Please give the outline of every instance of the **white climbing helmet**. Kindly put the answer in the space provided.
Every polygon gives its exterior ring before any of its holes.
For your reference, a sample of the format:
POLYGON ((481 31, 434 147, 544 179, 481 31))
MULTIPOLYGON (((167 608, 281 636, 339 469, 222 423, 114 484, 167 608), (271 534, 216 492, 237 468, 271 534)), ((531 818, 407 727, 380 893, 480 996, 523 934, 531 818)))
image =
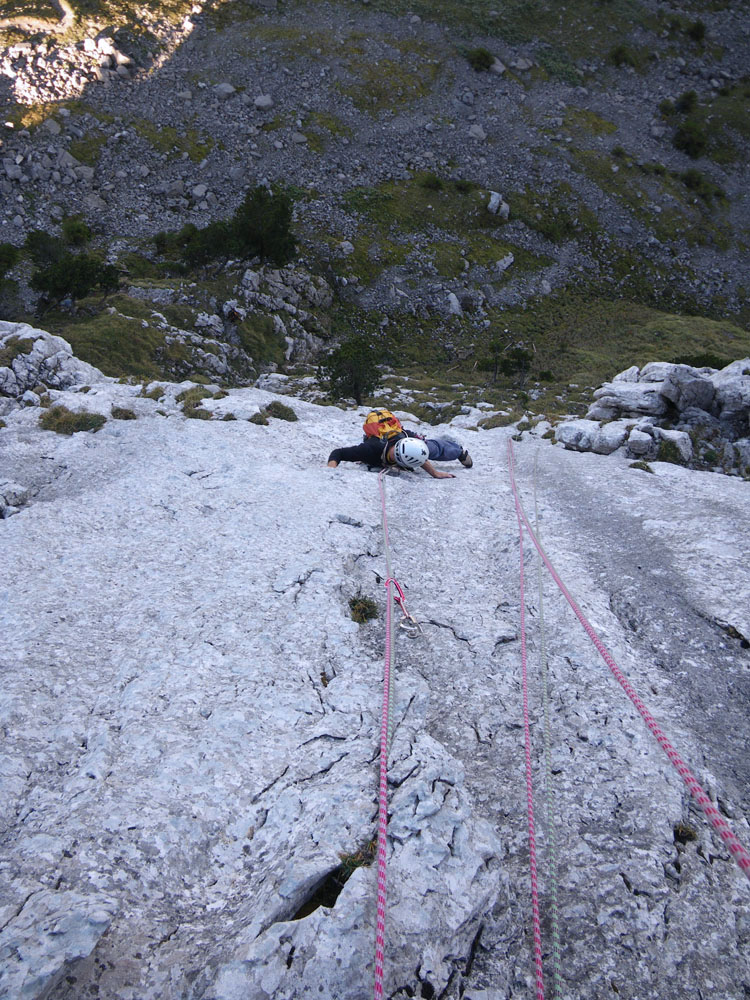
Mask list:
POLYGON ((407 437, 401 439, 396 443, 394 451, 395 459, 398 465, 406 469, 415 469, 421 467, 429 457, 429 451, 427 445, 422 439, 407 437))

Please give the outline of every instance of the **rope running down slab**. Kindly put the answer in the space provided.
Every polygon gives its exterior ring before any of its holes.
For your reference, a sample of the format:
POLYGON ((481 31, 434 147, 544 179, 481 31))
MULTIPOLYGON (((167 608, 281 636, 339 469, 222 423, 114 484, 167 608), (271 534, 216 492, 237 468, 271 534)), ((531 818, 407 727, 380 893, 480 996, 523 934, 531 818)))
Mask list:
POLYGON ((392 588, 395 581, 392 574, 390 544, 387 519, 385 490, 383 481, 386 469, 378 477, 381 500, 381 509, 387 577, 386 586, 387 591, 384 681, 380 739, 379 814, 377 844, 377 901, 374 1000, 382 1000, 384 994, 383 987, 385 940, 387 817, 388 795, 387 787, 388 753, 391 724, 391 665, 393 649, 393 632, 392 625, 394 598, 392 588))
POLYGON ((544 987, 540 915, 536 855, 536 845, 533 800, 533 787, 528 697, 525 610, 524 554, 523 543, 523 526, 521 518, 520 502, 516 494, 515 501, 519 533, 520 555, 520 628, 525 748, 525 758, 530 875, 532 900, 533 933, 537 1000, 544 1000, 544 987))
POLYGON ((547 568, 596 648, 612 673, 683 780, 692 795, 737 862, 744 874, 750 879, 750 853, 736 836, 700 784, 667 738, 609 652, 606 648, 557 573, 529 523, 520 501, 515 479, 515 466, 512 442, 508 439, 508 460, 511 485, 516 505, 517 516, 522 519, 531 538, 547 568))
MULTIPOLYGON (((539 606, 540 653, 543 691, 544 726, 545 787, 548 852, 549 887, 552 965, 552 1000, 559 1000, 562 991, 559 916, 557 896, 558 885, 556 831, 553 817, 556 812, 551 757, 551 729, 548 664, 544 607, 543 568, 541 558, 537 562, 537 575, 539 606)), ((534 493, 535 527, 538 537, 541 537, 537 496, 537 450, 534 461, 534 493)))

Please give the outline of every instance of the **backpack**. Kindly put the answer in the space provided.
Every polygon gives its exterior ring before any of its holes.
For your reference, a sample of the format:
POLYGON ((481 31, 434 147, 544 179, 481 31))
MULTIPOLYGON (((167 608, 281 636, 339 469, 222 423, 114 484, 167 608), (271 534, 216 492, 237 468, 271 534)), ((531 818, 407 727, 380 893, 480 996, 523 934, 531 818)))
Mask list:
POLYGON ((404 433, 401 423, 395 415, 386 409, 379 408, 371 411, 367 416, 363 425, 365 437, 369 437, 387 440, 404 433))

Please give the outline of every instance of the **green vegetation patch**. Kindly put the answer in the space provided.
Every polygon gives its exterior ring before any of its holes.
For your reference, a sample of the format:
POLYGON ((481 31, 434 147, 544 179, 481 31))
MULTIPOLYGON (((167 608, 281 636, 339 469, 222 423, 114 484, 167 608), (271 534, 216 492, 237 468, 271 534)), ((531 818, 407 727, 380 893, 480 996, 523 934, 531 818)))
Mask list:
POLYGON ((69 151, 72 156, 81 163, 91 167, 95 167, 99 161, 103 148, 106 144, 108 137, 104 134, 93 134, 70 142, 69 151))
POLYGON ((513 192, 507 196, 512 218, 520 219, 530 228, 538 232, 551 242, 558 244, 574 239, 583 240, 591 240, 599 233, 599 225, 594 213, 589 210, 568 184, 562 183, 547 192, 535 192, 527 187, 523 191, 513 192))
MULTIPOLYGON (((637 219, 653 230, 658 240, 668 243, 684 239, 691 245, 710 245, 727 250, 732 238, 732 230, 720 198, 710 201, 703 195, 709 191, 708 181, 700 187, 699 198, 693 195, 698 184, 697 173, 674 174, 651 164, 638 164, 622 148, 616 147, 612 156, 592 150, 579 149, 570 151, 576 167, 605 192, 625 205, 637 219)), ((711 193, 716 194, 721 190, 711 185, 711 193)))
POLYGON ((213 415, 211 411, 203 409, 200 405, 203 399, 212 398, 214 394, 212 391, 201 385, 197 385, 190 388, 177 395, 176 401, 182 404, 183 413, 186 417, 194 419, 213 420, 213 415))
POLYGON ((572 107, 568 107, 565 112, 564 121, 564 126, 568 131, 596 136, 605 136, 610 135, 617 131, 617 125, 607 119, 588 109, 572 107))
POLYGON ((685 92, 674 101, 666 100, 659 105, 660 112, 675 129, 672 140, 675 147, 694 159, 705 156, 722 165, 732 164, 745 155, 743 151, 750 137, 750 116, 747 111, 750 98, 750 76, 745 76, 742 80, 721 87, 717 95, 700 99, 694 90, 685 92))
POLYGON ((200 162, 209 154, 214 145, 214 140, 209 136, 203 134, 194 129, 188 128, 179 130, 171 126, 159 125, 144 119, 134 119, 131 123, 136 133, 153 147, 157 151, 172 157, 180 156, 185 152, 193 162, 200 162))
POLYGON ((264 407, 264 412, 269 416, 286 421, 295 422, 299 419, 293 408, 285 404, 278 400, 273 400, 264 407))
POLYGON ((271 317, 260 313, 250 313, 237 327, 237 332, 242 348, 256 361, 270 361, 281 365, 285 361, 286 343, 282 334, 276 327, 271 317))
POLYGON ((506 310, 494 317, 487 335, 488 339, 499 336, 503 344, 522 344, 533 353, 532 380, 542 371, 553 373, 557 384, 577 383, 583 386, 597 386, 633 364, 642 367, 650 361, 670 361, 679 356, 697 355, 706 350, 719 357, 741 358, 750 354, 750 332, 728 321, 718 321, 696 316, 671 314, 625 298, 603 299, 589 291, 568 292, 538 300, 531 308, 506 310), (497 334, 498 330, 507 330, 507 334, 497 334))
POLYGON ((42 429, 56 432, 60 434, 69 435, 81 431, 96 431, 106 423, 106 417, 100 414, 91 413, 86 411, 74 412, 63 406, 56 406, 46 410, 40 417, 39 424, 42 429))
POLYGON ((100 312, 93 316, 80 315, 66 322, 58 332, 70 342, 75 355, 102 370, 105 374, 116 377, 133 376, 143 379, 161 379, 168 376, 165 364, 169 353, 163 332, 151 326, 143 327, 143 319, 151 313, 142 303, 123 296, 117 296, 112 301, 117 308, 116 312, 100 312))
POLYGON ((23 338, 13 335, 5 340, 0 346, 0 367, 9 367, 17 357, 28 354, 32 351, 34 344, 34 338, 23 338))
POLYGON ((385 58, 374 61, 362 59, 352 55, 348 61, 352 80, 348 83, 339 85, 342 92, 349 97, 359 110, 376 116, 383 112, 406 107, 428 96, 440 75, 440 62, 434 61, 425 63, 420 60, 385 58))
POLYGON ((315 152, 324 152, 329 138, 350 137, 352 133, 351 128, 335 115, 329 112, 313 111, 308 114, 302 131, 308 141, 309 148, 315 152))
POLYGON ((352 619, 359 624, 363 624, 370 620, 378 617, 378 611, 376 603, 369 597, 359 594, 349 599, 349 606, 352 619))
POLYGON ((347 259, 347 267, 365 279, 385 266, 404 262, 409 253, 417 249, 419 258, 431 259, 438 273, 447 277, 459 276, 468 264, 491 268, 511 251, 515 256, 513 274, 545 266, 549 261, 498 238, 504 221, 488 212, 489 192, 470 184, 445 180, 430 172, 421 172, 408 181, 387 181, 375 188, 355 188, 343 196, 345 206, 362 217, 360 243, 354 242, 355 253, 347 259))

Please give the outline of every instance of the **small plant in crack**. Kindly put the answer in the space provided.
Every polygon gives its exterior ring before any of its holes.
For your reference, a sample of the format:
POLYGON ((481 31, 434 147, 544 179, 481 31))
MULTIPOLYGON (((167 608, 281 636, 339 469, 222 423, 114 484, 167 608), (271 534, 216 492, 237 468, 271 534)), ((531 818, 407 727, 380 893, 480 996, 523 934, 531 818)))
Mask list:
POLYGON ((357 868, 370 865, 374 859, 376 850, 376 840, 372 839, 365 846, 350 854, 344 853, 340 854, 341 864, 326 875, 315 887, 310 895, 300 906, 291 919, 296 920, 304 919, 320 907, 333 908, 345 884, 357 868))
POLYGON ((339 856, 341 860, 341 868, 348 879, 357 868, 370 866, 375 859, 377 847, 377 839, 373 838, 363 847, 351 854, 341 853, 339 856))
POLYGON ((378 616, 378 610, 375 601, 364 595, 359 594, 349 599, 349 606, 352 619, 357 623, 362 624, 378 616))
POLYGON ((698 835, 696 830, 688 824, 683 822, 678 822, 674 827, 673 831, 674 835, 674 842, 684 844, 698 839, 698 835))

